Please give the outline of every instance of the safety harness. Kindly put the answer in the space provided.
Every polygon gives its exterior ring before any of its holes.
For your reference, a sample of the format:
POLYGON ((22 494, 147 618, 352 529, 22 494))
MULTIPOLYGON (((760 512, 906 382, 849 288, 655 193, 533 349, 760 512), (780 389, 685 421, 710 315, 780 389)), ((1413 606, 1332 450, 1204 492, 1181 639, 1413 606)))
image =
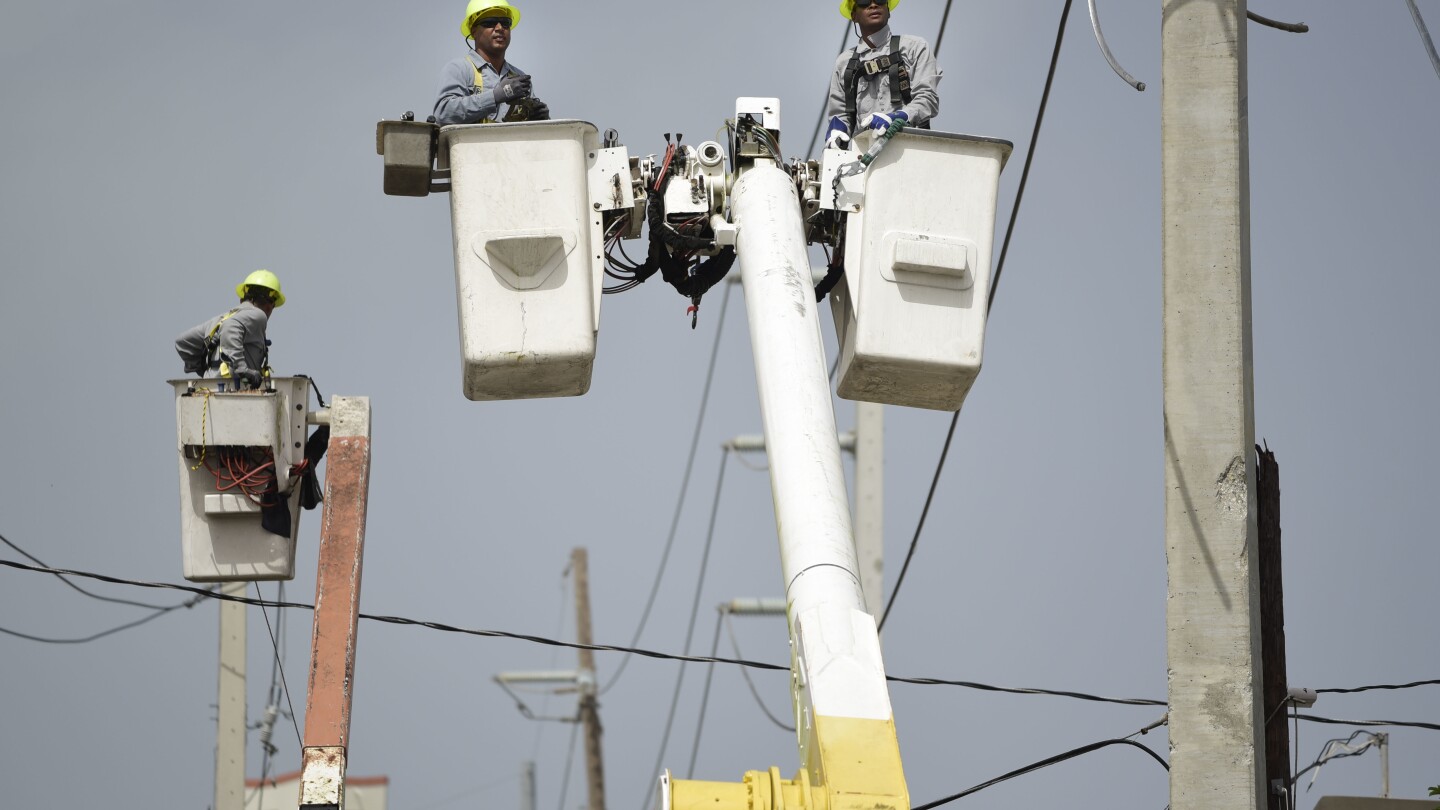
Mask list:
MULTIPOLYGON (((912 99, 911 76, 899 47, 901 36, 892 34, 888 53, 863 61, 859 56, 860 46, 856 46, 844 71, 842 79, 846 105, 845 112, 846 122, 852 132, 856 130, 858 82, 862 74, 873 77, 883 73, 888 73, 892 105, 898 96, 901 106, 908 104, 912 99)), ((926 122, 916 125, 922 128, 930 128, 926 122)))
MULTIPOLYGON (((472 67, 474 77, 472 93, 479 94, 484 88, 484 79, 479 67, 467 54, 466 58, 470 63, 472 67)), ((497 119, 493 116, 482 119, 479 123, 495 123, 497 119)))

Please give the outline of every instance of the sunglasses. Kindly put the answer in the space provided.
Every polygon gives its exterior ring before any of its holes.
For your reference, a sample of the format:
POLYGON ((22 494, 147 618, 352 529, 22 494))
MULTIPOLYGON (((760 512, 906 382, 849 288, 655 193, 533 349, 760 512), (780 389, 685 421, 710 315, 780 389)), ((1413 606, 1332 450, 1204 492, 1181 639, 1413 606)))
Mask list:
POLYGON ((512 28, 512 23, 509 17, 487 17, 476 20, 475 25, 484 29, 491 29, 498 25, 508 29, 512 28))
POLYGON ((878 4, 888 6, 888 0, 854 0, 853 7, 862 9, 874 4, 878 4))

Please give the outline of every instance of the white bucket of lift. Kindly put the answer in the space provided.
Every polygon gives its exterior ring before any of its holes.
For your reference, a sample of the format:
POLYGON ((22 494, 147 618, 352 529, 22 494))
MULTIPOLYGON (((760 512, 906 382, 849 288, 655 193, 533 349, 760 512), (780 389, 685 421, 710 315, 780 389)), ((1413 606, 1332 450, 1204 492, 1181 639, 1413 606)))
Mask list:
POLYGON ((298 479, 290 470, 303 460, 307 431, 308 378, 270 378, 274 391, 254 392, 219 392, 223 379, 180 379, 168 381, 174 387, 179 458, 181 527, 183 576, 196 582, 214 582, 292 579, 300 512, 298 479), (230 486, 238 471, 227 466, 224 456, 243 452, 252 468, 272 459, 277 492, 284 494, 290 510, 289 536, 276 535, 261 526, 261 508, 246 492, 246 486, 230 486), (223 482, 217 479, 216 470, 227 478, 223 482))
POLYGON ((845 245, 845 277, 831 296, 841 354, 838 394, 845 399, 954 411, 960 407, 981 366, 991 273, 991 255, 999 175, 1013 147, 1006 141, 924 130, 905 130, 895 136, 866 171, 862 210, 849 214, 845 245))
POLYGON ((590 388, 603 279, 601 212, 590 203, 586 172, 599 150, 598 130, 586 121, 554 121, 446 126, 440 133, 440 168, 450 168, 453 237, 465 396, 474 401, 582 395, 590 388))

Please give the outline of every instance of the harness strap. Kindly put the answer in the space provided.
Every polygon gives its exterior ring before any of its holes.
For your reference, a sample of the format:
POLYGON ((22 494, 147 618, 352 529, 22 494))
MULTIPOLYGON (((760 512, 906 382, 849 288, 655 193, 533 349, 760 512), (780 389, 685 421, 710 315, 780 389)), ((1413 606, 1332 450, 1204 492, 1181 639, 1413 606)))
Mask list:
MULTIPOLYGON (((876 76, 885 71, 888 75, 892 105, 898 99, 897 108, 909 104, 913 97, 910 73, 900 50, 900 35, 891 35, 889 52, 862 62, 859 55, 860 45, 856 46, 842 76, 842 85, 846 99, 845 116, 846 122, 852 132, 856 129, 858 82, 862 73, 867 76, 876 76)), ((917 126, 928 129, 928 121, 917 126)))
MULTIPOLYGON (((470 63, 472 67, 474 78, 472 89, 473 94, 479 94, 484 88, 484 81, 483 74, 478 66, 468 54, 466 58, 470 63)), ((496 119, 494 116, 480 120, 480 123, 494 123, 496 119)))

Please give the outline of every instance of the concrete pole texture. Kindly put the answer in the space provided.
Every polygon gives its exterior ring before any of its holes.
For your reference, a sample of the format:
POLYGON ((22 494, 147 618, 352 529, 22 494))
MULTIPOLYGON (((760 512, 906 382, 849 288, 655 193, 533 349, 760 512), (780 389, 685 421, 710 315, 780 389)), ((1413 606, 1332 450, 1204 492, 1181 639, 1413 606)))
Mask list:
POLYGON ((858 569, 865 601, 870 613, 877 616, 884 609, 883 576, 884 534, 883 530, 884 470, 884 406, 876 403, 856 402, 855 413, 855 540, 858 569))
POLYGON ((1249 243, 1246 11, 1245 0, 1163 0, 1162 27, 1163 363, 1168 594, 1167 623, 1171 807, 1177 810, 1262 808, 1266 805, 1258 584, 1249 243))
MULTIPOLYGON (((243 810, 245 801, 246 688, 247 604, 222 600, 219 604, 219 646, 218 705, 215 792, 215 810, 243 810)), ((222 588, 222 594, 244 596, 249 582, 228 582, 222 588)))

